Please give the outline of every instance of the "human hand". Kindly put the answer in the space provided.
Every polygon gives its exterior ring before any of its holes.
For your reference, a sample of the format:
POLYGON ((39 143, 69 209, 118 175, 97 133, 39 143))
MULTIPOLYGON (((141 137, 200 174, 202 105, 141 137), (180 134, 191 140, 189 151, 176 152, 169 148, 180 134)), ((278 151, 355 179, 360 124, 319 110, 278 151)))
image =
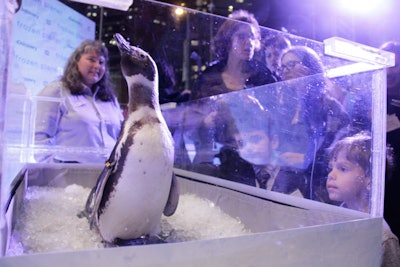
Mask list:
POLYGON ((215 121, 218 113, 217 111, 213 111, 211 112, 206 116, 204 120, 204 124, 208 127, 212 127, 215 126, 215 121))
POLYGON ((282 165, 287 166, 298 166, 303 164, 304 162, 304 154, 300 153, 290 152, 285 152, 281 154, 278 157, 282 164, 282 165))
POLYGON ((184 89, 183 92, 182 90, 180 94, 183 95, 190 95, 191 93, 192 92, 188 89, 184 89))

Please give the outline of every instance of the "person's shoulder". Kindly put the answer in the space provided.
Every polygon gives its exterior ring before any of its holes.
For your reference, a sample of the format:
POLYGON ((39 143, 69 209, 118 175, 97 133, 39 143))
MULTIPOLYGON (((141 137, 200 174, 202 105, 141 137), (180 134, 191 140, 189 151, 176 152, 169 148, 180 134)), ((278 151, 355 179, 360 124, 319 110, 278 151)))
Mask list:
POLYGON ((64 87, 61 81, 53 81, 43 88, 38 94, 40 96, 54 97, 58 97, 61 95, 61 91, 64 90, 64 87))
POLYGON ((209 64, 207 68, 201 73, 194 83, 192 91, 191 100, 195 100, 196 99, 218 94, 226 92, 223 82, 222 77, 222 72, 225 65, 220 61, 216 61, 209 64))
POLYGON ((203 72, 203 74, 221 73, 222 73, 224 66, 223 62, 218 60, 216 61, 211 62, 203 72))
POLYGON ((382 240, 384 241, 388 240, 393 239, 397 240, 398 243, 398 237, 392 232, 390 227, 386 221, 386 220, 383 219, 382 228, 382 240))
POLYGON ((386 221, 383 218, 382 231, 382 259, 381 266, 400 266, 400 248, 399 241, 396 235, 394 235, 386 221))

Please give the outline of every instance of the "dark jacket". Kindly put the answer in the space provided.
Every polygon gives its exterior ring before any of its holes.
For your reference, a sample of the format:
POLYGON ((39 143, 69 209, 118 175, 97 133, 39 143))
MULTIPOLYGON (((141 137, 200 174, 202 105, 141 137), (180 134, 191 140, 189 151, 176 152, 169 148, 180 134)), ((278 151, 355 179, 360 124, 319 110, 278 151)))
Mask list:
MULTIPOLYGON (((199 77, 193 84, 192 95, 192 100, 211 96, 229 92, 231 91, 225 85, 222 78, 222 73, 225 67, 225 63, 221 61, 217 61, 209 66, 199 77)), ((251 61, 249 67, 253 73, 247 81, 244 89, 262 85, 277 82, 276 78, 272 75, 271 71, 260 63, 256 61, 251 61)))

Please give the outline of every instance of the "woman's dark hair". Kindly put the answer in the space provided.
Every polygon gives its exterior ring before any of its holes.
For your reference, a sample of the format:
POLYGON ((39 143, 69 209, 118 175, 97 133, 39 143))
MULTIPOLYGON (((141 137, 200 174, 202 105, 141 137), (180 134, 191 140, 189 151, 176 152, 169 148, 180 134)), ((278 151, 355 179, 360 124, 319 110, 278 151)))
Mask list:
POLYGON ((313 49, 306 46, 292 46, 286 50, 282 53, 281 58, 286 54, 291 53, 297 56, 301 62, 302 65, 306 67, 309 71, 308 76, 314 75, 314 77, 308 82, 307 87, 307 91, 306 98, 312 102, 315 101, 315 98, 321 98, 325 88, 326 84, 326 78, 324 74, 324 66, 319 56, 313 49))
POLYGON ((218 59, 222 61, 226 61, 228 57, 229 52, 231 48, 231 39, 233 35, 241 26, 246 25, 252 26, 255 30, 256 38, 257 42, 256 46, 256 50, 260 50, 260 42, 261 38, 259 25, 253 14, 249 13, 248 11, 242 10, 238 10, 233 12, 229 18, 223 23, 217 32, 214 38, 213 43, 213 48, 216 55, 218 59))
POLYGON ((308 75, 313 77, 304 81, 305 93, 302 97, 302 104, 304 108, 305 112, 306 119, 313 125, 319 125, 327 119, 324 114, 323 110, 327 107, 325 102, 324 104, 325 99, 330 97, 326 95, 325 91, 327 84, 327 80, 324 74, 324 67, 322 62, 319 56, 313 49, 306 46, 293 46, 286 50, 285 50, 281 56, 281 59, 285 54, 291 53, 297 56, 303 66, 307 67, 308 71, 309 71, 308 75))
MULTIPOLYGON (((78 69, 78 62, 83 54, 87 53, 90 51, 94 51, 105 58, 106 64, 108 64, 108 49, 103 45, 101 41, 95 40, 84 40, 75 50, 69 58, 65 68, 64 73, 61 79, 64 86, 70 90, 73 95, 78 95, 83 94, 84 88, 82 81, 82 77, 78 69)), ((114 101, 115 97, 114 86, 111 82, 108 71, 108 65, 104 74, 100 81, 93 85, 93 87, 99 87, 97 95, 100 100, 105 101, 114 101)))

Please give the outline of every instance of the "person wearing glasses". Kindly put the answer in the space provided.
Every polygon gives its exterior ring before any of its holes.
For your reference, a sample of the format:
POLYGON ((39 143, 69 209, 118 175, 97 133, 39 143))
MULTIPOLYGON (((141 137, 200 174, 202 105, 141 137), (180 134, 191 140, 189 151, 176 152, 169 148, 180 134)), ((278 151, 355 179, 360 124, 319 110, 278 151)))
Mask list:
POLYGON ((334 141, 347 134, 350 121, 348 115, 341 104, 326 93, 327 80, 324 74, 324 67, 320 58, 314 50, 305 46, 293 46, 283 52, 280 61, 280 65, 277 70, 283 82, 278 97, 278 113, 280 125, 279 134, 279 164, 281 168, 272 190, 289 194, 293 194, 296 190, 300 192, 302 196, 324 202, 330 202, 325 187, 327 174, 328 158, 326 150, 334 141))

